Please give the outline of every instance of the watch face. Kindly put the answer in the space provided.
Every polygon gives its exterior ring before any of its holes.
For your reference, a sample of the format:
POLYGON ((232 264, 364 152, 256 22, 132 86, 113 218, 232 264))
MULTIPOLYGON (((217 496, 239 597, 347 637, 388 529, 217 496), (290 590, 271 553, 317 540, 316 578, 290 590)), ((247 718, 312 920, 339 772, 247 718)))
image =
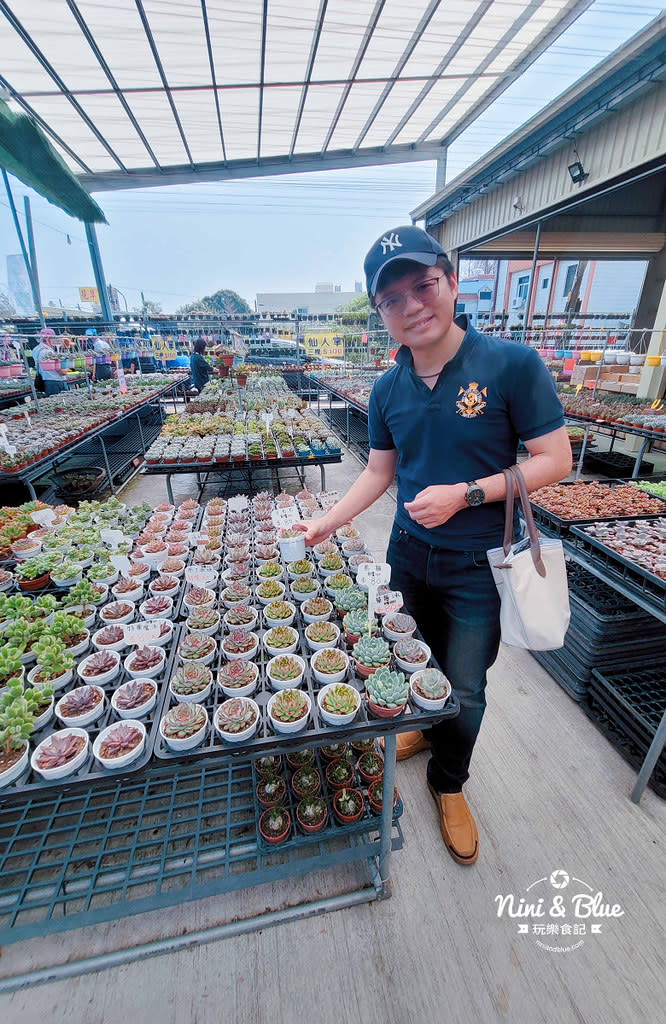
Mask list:
POLYGON ((484 503, 485 493, 479 485, 471 485, 468 489, 466 495, 466 501, 470 507, 476 507, 484 503))

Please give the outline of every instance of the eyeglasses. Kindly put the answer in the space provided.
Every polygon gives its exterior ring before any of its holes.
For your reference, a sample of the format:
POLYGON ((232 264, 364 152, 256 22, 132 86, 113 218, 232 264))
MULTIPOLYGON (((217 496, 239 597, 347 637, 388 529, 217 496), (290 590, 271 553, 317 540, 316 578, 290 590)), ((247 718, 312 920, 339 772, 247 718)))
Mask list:
POLYGON ((428 304, 434 302, 439 296, 441 279, 446 275, 439 276, 423 280, 416 286, 404 292, 393 295, 377 303, 376 307, 382 316, 389 317, 399 316, 404 312, 409 295, 414 295, 421 304, 428 304))

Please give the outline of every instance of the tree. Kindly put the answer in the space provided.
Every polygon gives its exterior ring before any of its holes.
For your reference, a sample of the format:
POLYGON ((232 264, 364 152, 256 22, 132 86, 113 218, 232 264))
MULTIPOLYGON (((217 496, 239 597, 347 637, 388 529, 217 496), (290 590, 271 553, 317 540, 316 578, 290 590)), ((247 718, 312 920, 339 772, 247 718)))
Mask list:
POLYGON ((367 315, 370 311, 369 299, 366 293, 362 293, 350 301, 341 311, 343 313, 354 313, 360 315, 367 315))
POLYGON ((162 311, 162 305, 151 300, 144 300, 141 305, 134 307, 133 311, 142 315, 147 316, 160 314, 162 311))
POLYGON ((221 289, 212 294, 185 305, 176 310, 176 315, 182 315, 188 313, 204 313, 228 315, 237 314, 251 314, 252 310, 248 303, 235 291, 228 289, 221 289))
POLYGON ((0 317, 8 317, 15 314, 16 310, 10 298, 4 290, 0 289, 0 317))

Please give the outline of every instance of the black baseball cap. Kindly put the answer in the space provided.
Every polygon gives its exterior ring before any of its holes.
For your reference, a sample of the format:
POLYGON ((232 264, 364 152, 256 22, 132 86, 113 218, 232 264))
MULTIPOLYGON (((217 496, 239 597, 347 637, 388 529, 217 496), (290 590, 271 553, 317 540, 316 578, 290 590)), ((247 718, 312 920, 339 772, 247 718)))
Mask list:
POLYGON ((434 266, 438 256, 447 254, 436 239, 420 228, 413 225, 403 225, 386 232, 375 242, 365 257, 364 268, 366 279, 366 287, 370 296, 374 295, 378 287, 381 274, 387 265, 398 260, 414 261, 426 266, 434 266))

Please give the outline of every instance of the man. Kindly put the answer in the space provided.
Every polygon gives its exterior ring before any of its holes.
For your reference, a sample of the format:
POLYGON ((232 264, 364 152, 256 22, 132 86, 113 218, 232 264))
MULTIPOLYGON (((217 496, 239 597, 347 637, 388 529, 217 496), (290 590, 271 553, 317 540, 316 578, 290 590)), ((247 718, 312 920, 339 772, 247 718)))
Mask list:
POLYGON ((478 830, 462 792, 485 707, 486 672, 495 660, 499 645, 499 600, 485 551, 502 543, 505 487, 502 469, 515 463, 518 440, 522 439, 532 457, 521 468, 529 491, 563 478, 571 470, 571 451, 554 383, 533 349, 479 334, 463 316, 454 319, 457 283, 453 268, 438 242, 419 228, 405 225, 388 232, 371 247, 364 264, 369 297, 398 347, 395 365, 375 382, 369 401, 370 452, 367 466, 343 498, 320 519, 305 524, 307 544, 314 545, 374 502, 398 475, 397 509, 387 555, 392 570, 391 586, 402 592, 406 609, 416 618, 420 631, 461 700, 460 714, 423 733, 399 734, 396 754, 400 760, 431 748, 426 779, 438 809, 442 836, 452 857, 461 864, 474 864, 478 855, 478 830))
POLYGON ((206 350, 206 340, 201 336, 194 344, 192 353, 190 357, 190 370, 192 387, 200 392, 208 381, 214 371, 212 367, 204 357, 206 350))

